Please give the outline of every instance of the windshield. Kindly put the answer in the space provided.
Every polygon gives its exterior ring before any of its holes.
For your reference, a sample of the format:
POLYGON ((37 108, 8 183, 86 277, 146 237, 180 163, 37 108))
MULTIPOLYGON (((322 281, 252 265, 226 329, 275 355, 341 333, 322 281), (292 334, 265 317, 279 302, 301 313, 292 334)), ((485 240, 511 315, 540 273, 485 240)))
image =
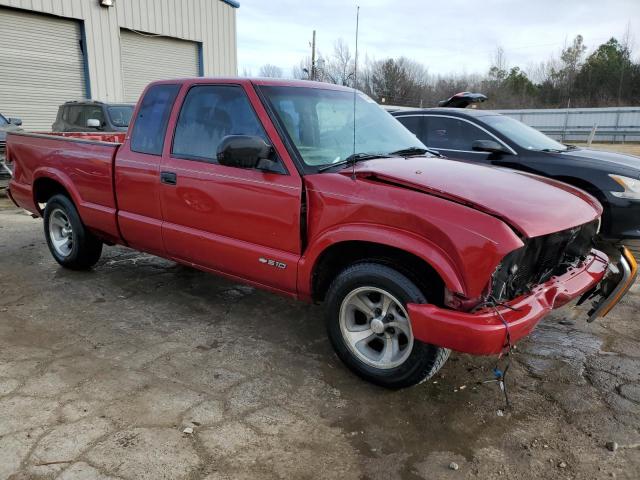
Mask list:
POLYGON ((133 111, 133 106, 127 105, 122 106, 111 106, 107 108, 108 114, 110 118, 113 125, 119 127, 128 127, 133 111))
POLYGON ((3 126, 8 124, 9 123, 7 119, 1 114, 0 115, 0 126, 3 126))
POLYGON ((409 148, 426 148, 417 138, 388 113, 367 96, 359 92, 355 96, 355 114, 356 122, 354 150, 354 95, 352 91, 297 87, 280 87, 268 86, 261 89, 269 101, 305 163, 309 166, 319 167, 342 161, 354 153, 382 155, 409 148))
POLYGON ((552 150, 563 151, 568 150, 566 146, 547 136, 541 132, 519 121, 507 116, 501 115, 489 115, 482 118, 487 124, 495 129, 507 138, 520 146, 528 150, 552 150))

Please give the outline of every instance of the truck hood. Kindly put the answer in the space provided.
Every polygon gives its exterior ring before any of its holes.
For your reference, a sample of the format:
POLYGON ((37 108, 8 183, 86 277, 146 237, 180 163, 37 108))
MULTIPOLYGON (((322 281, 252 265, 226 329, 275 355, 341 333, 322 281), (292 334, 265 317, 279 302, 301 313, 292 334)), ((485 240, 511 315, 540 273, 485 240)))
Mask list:
POLYGON ((356 168, 356 177, 399 186, 438 196, 463 204, 501 219, 525 236, 531 238, 564 230, 590 222, 602 215, 602 208, 595 198, 576 188, 550 179, 512 170, 432 157, 411 157, 378 159, 359 163, 356 168))

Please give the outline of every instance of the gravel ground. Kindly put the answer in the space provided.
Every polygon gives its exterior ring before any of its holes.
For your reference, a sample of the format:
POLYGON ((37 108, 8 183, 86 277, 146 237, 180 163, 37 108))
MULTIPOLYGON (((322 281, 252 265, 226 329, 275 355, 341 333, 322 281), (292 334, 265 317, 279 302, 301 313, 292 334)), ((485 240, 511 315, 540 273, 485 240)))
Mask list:
POLYGON ((640 479, 640 289, 638 284, 609 318, 590 325, 582 321, 583 310, 565 308, 544 321, 529 339, 519 344, 507 378, 513 407, 507 409, 496 383, 481 383, 490 379, 495 359, 454 354, 437 377, 417 387, 392 393, 363 382, 346 370, 331 351, 321 320, 321 309, 239 285, 170 262, 119 247, 106 248, 101 261, 92 272, 70 272, 59 268, 49 255, 42 235, 42 224, 0 200, 0 478, 131 479, 341 478, 396 479, 640 479))

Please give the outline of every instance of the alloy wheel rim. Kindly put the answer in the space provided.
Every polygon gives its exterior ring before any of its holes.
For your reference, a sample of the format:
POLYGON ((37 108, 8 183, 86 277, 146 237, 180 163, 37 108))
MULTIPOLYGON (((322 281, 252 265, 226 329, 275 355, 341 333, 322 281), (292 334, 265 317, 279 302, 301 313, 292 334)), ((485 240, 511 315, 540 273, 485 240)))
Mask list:
POLYGON ((73 230, 67 215, 62 209, 55 209, 50 216, 49 221, 49 236, 52 245, 57 254, 63 257, 69 256, 73 248, 73 230))
POLYGON ((375 368, 388 369, 396 367, 405 362, 412 350, 414 340, 408 314, 401 302, 388 292, 376 287, 360 287, 349 293, 342 302, 339 315, 340 330, 345 343, 349 349, 360 361, 375 368))

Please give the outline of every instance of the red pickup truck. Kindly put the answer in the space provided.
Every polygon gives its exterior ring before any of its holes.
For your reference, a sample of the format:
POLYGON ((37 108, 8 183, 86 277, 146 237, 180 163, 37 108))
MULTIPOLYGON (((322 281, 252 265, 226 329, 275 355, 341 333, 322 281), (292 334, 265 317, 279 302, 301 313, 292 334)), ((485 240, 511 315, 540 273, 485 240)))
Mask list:
POLYGON ((9 193, 16 204, 44 218, 44 231, 52 256, 64 267, 86 270, 98 262, 104 244, 120 244, 307 301, 325 302, 328 334, 339 357, 361 377, 390 388, 406 387, 428 378, 440 369, 452 349, 473 354, 497 354, 529 333, 547 312, 579 296, 599 298, 591 316, 605 314, 624 293, 634 272, 630 261, 613 286, 601 281, 612 268, 606 256, 591 247, 602 209, 595 199, 574 187, 530 175, 450 160, 433 155, 410 132, 366 96, 349 88, 298 81, 196 78, 156 82, 148 86, 138 102, 127 134, 62 134, 10 133, 7 154, 15 169, 9 193))

